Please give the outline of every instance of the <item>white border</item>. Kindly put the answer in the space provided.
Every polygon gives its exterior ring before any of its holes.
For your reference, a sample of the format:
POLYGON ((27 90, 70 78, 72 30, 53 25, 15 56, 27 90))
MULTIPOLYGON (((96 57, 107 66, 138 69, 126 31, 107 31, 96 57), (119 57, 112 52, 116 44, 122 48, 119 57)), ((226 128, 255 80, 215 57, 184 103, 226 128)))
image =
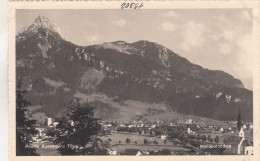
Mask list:
POLYGON ((52 160, 56 161, 60 160, 64 161, 77 160, 94 160, 99 161, 108 160, 106 161, 127 160, 132 161, 139 160, 148 161, 157 159, 162 160, 205 160, 228 161, 237 160, 235 161, 243 160, 243 161, 247 160, 251 161, 259 160, 259 140, 259 91, 259 33, 259 11, 258 7, 260 2, 254 1, 166 1, 143 1, 144 5, 143 9, 175 9, 179 8, 186 9, 221 9, 226 8, 230 9, 239 8, 252 8, 254 17, 253 24, 253 38, 254 42, 252 46, 254 50, 254 62, 251 63, 254 67, 253 89, 254 93, 254 156, 205 156, 144 156, 140 157, 128 156, 75 156, 77 157, 69 156, 50 156, 16 157, 15 154, 15 102, 13 98, 15 98, 15 32, 15 10, 18 9, 120 9, 121 3, 124 1, 101 1, 96 2, 90 1, 85 2, 9 2, 9 73, 9 122, 9 159, 13 161, 27 161, 46 160, 50 161, 52 160))
POLYGON ((0 76, 1 74, 0 81, 0 125, 1 129, 0 138, 0 152, 1 160, 6 161, 8 160, 8 61, 7 56, 8 52, 7 48, 8 42, 8 12, 7 1, 1 1, 0 4, 0 54, 1 52, 0 57, 1 57, 0 62, 0 76))

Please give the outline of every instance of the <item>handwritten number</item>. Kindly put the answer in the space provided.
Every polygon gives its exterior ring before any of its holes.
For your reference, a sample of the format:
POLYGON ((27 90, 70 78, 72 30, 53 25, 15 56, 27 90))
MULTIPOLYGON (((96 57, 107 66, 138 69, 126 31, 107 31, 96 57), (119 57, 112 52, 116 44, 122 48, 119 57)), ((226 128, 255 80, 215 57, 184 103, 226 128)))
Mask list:
POLYGON ((141 4, 139 3, 122 3, 121 5, 121 9, 128 9, 126 8, 133 9, 139 9, 143 7, 144 6, 142 2, 141 4))

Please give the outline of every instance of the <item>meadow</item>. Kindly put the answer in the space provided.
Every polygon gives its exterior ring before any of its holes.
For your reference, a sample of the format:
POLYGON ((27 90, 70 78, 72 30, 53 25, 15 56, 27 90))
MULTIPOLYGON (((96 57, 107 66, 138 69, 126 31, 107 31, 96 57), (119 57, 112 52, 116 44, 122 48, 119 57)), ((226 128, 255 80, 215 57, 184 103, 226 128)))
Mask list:
POLYGON ((154 151, 158 150, 167 149, 177 151, 188 151, 191 149, 190 148, 186 146, 181 145, 177 146, 172 144, 174 143, 170 140, 167 140, 166 144, 165 145, 164 140, 156 137, 154 137, 143 135, 134 134, 122 133, 112 133, 112 135, 104 136, 100 139, 105 140, 111 140, 111 148, 119 152, 124 152, 125 149, 138 149, 148 151, 154 151), (144 139, 147 139, 148 143, 146 144, 144 144, 144 139), (130 139, 130 143, 127 143, 126 140, 128 138, 130 139), (157 144, 154 144, 154 140, 156 140, 157 144))

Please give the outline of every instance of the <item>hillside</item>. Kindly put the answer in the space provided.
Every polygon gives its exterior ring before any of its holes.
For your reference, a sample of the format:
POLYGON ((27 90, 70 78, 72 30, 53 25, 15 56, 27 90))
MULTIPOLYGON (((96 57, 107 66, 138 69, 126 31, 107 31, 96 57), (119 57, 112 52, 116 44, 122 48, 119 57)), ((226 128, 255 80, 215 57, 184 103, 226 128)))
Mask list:
POLYGON ((78 97, 85 101, 88 98, 95 103, 97 112, 102 119, 111 119, 121 117, 127 117, 124 112, 133 113, 143 113, 148 109, 151 104, 164 104, 164 112, 166 113, 170 111, 190 115, 201 116, 219 120, 235 120, 238 112, 238 108, 241 108, 242 120, 253 120, 253 93, 244 87, 241 81, 235 78, 231 75, 222 71, 210 70, 194 64, 179 55, 159 44, 143 40, 132 43, 128 43, 123 41, 109 42, 101 44, 89 46, 79 46, 63 39, 57 26, 46 17, 39 16, 31 26, 27 27, 17 34, 16 39, 16 53, 17 77, 22 76, 24 81, 24 88, 31 90, 27 97, 33 105, 43 107, 37 112, 44 112, 47 116, 58 117, 62 115, 70 105, 73 98, 78 97), (123 106, 130 101, 140 102, 147 105, 144 107, 137 103, 133 106, 123 106))

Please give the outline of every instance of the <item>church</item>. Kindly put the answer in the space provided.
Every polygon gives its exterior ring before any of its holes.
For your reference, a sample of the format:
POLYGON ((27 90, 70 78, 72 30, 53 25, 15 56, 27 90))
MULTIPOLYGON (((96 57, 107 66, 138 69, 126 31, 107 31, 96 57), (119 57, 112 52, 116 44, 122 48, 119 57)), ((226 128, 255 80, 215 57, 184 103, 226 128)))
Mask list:
POLYGON ((225 153, 230 154, 236 155, 234 154, 241 155, 253 155, 253 146, 251 142, 245 138, 244 130, 243 129, 241 119, 240 108, 239 110, 237 124, 238 131, 237 132, 235 135, 229 136, 224 139, 224 143, 227 145, 231 145, 231 148, 229 149, 225 149, 225 153))

